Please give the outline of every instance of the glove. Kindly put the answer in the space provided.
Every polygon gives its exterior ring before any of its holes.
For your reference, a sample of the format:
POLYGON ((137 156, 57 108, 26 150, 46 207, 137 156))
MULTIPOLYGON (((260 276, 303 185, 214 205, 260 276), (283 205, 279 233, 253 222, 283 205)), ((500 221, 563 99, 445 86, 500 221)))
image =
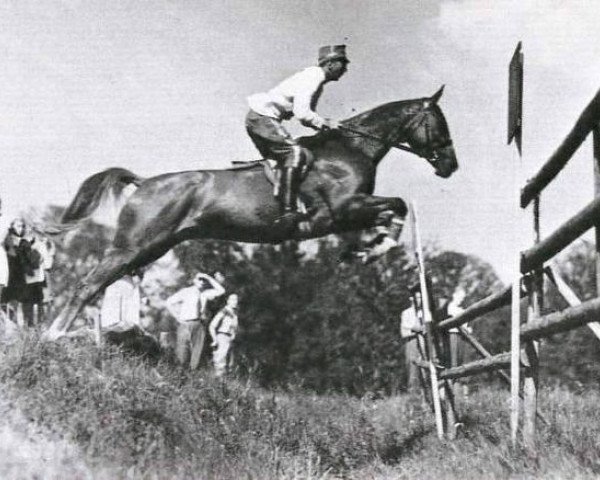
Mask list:
POLYGON ((340 125, 338 121, 337 120, 329 119, 325 119, 325 121, 322 128, 324 130, 331 130, 338 129, 340 125))

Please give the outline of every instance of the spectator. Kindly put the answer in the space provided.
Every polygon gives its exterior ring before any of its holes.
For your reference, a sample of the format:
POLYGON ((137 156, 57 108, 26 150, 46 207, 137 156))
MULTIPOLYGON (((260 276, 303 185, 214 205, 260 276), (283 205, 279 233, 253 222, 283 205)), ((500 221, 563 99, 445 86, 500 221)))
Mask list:
MULTIPOLYGON (((0 299, 2 299, 4 289, 8 286, 9 271, 8 260, 7 256, 6 251, 3 245, 0 248, 0 299)), ((0 218, 2 215, 2 203, 0 198, 0 218)), ((4 303, 4 301, 0 301, 0 303, 4 303)))
POLYGON ((238 318, 237 314, 238 304, 238 294, 232 294, 228 296, 226 305, 218 312, 212 320, 209 326, 209 332, 212 339, 211 346, 215 347, 213 354, 213 360, 216 377, 221 377, 226 372, 228 363, 228 358, 231 354, 231 345, 236 336, 238 328, 238 318))
POLYGON ((401 336, 405 341, 404 347, 405 363, 407 374, 406 386, 410 390, 418 386, 420 371, 419 373, 418 368, 412 361, 420 359, 419 344, 423 340, 415 336, 415 331, 422 330, 422 324, 423 320, 422 316, 421 293, 418 286, 411 289, 410 304, 408 308, 401 313, 401 336))
POLYGON ((193 277, 192 286, 181 289, 166 300, 165 305, 170 314, 178 321, 176 347, 176 355, 180 364, 185 365, 189 361, 190 369, 194 370, 198 367, 204 343, 207 313, 206 308, 207 302, 224 294, 225 290, 219 282, 207 274, 199 273, 193 277))
MULTIPOLYGON (((463 343, 460 337, 458 328, 453 328, 449 330, 450 338, 450 352, 451 366, 454 367, 462 364, 464 359, 464 352, 463 343)), ((452 297, 447 306, 447 317, 451 318, 456 316, 463 312, 464 310, 461 305, 465 298, 466 294, 465 290, 461 287, 457 287, 452 296, 452 297)), ((470 333, 470 328, 467 323, 462 326, 470 333)))
POLYGON ((101 326, 107 341, 121 346, 124 350, 158 359, 161 352, 160 346, 156 339, 146 331, 142 315, 143 300, 141 296, 141 286, 143 275, 142 270, 136 270, 130 275, 126 275, 107 287, 105 291, 100 314, 101 326))
POLYGON ((138 272, 134 272, 130 275, 126 275, 109 285, 105 290, 100 313, 101 323, 101 328, 106 331, 123 332, 140 326, 140 317, 141 295, 140 290, 141 276, 138 272))
POLYGON ((25 274, 25 285, 22 298, 24 318, 27 325, 32 326, 42 322, 44 318, 44 289, 47 287, 46 276, 47 271, 51 265, 50 252, 48 251, 47 244, 44 237, 34 232, 29 225, 25 224, 23 238, 18 249, 25 274))
POLYGON ((25 225, 22 219, 18 218, 12 221, 10 225, 6 236, 3 243, 4 249, 6 253, 8 261, 9 274, 8 283, 3 292, 3 303, 20 303, 22 295, 24 291, 25 283, 25 275, 24 268, 18 254, 18 248, 23 238, 25 225))
POLYGON ((56 252, 56 248, 54 242, 48 238, 45 237, 41 239, 41 243, 43 243, 43 248, 40 250, 43 257, 44 279, 43 297, 44 311, 47 318, 51 313, 54 299, 53 294, 52 277, 51 272, 54 262, 54 257, 56 252))

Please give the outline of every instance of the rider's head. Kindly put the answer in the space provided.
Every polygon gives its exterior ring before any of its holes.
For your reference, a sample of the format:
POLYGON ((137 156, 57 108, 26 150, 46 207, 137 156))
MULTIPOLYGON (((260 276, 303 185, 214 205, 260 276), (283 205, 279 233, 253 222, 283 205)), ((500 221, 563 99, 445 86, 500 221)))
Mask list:
POLYGON ((347 65, 349 61, 346 55, 346 45, 334 45, 332 46, 324 46, 319 49, 318 65, 325 71, 326 80, 331 81, 337 81, 347 70, 347 65))

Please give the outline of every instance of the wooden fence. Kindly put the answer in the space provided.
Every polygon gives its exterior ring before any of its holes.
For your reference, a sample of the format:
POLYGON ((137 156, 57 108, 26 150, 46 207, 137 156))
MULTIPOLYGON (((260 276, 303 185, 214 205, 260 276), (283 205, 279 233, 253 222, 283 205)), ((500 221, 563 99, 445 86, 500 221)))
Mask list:
MULTIPOLYGON (((425 372, 429 371, 432 358, 439 358, 436 367, 437 382, 445 389, 449 402, 444 409, 444 404, 432 407, 442 409, 441 415, 455 419, 456 415, 450 380, 484 372, 497 371, 506 383, 511 384, 510 377, 501 370, 509 368, 514 352, 491 354, 471 335, 462 326, 468 322, 476 321, 486 314, 511 303, 513 291, 521 291, 521 297, 527 297, 529 308, 526 322, 521 324, 517 336, 524 345, 523 351, 519 345, 520 368, 524 376, 523 391, 512 392, 522 399, 523 410, 522 437, 525 446, 535 452, 536 419, 545 420, 537 408, 538 382, 538 349, 537 340, 558 333, 589 325, 600 339, 600 324, 595 323, 600 317, 600 297, 582 303, 553 270, 544 264, 591 228, 596 227, 596 251, 600 249, 600 90, 585 109, 565 139, 555 152, 521 190, 520 197, 521 209, 533 204, 534 231, 535 245, 521 253, 519 290, 514 290, 510 286, 474 304, 458 315, 434 324, 428 329, 416 333, 423 336, 430 349, 424 352, 425 358, 413 362, 425 372), (540 240, 539 217, 541 195, 545 187, 553 181, 588 136, 593 131, 593 144, 595 199, 544 239, 540 240), (436 352, 436 348, 443 351, 449 337, 449 329, 458 328, 462 338, 477 351, 481 359, 458 366, 451 366, 452 362, 436 352), (542 316, 544 284, 545 277, 555 284, 570 306, 562 311, 542 316), (435 341, 427 339, 428 333, 435 341)), ((453 427, 446 422, 445 436, 452 438, 455 433, 453 427)), ((597 279, 600 279, 599 256, 597 254, 597 279)))

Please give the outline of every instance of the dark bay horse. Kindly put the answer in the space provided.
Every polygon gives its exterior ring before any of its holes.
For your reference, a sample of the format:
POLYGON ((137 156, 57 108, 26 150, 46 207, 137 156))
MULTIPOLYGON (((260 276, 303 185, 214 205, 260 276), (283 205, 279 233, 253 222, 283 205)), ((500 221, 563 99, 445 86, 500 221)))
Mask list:
POLYGON ((63 215, 62 223, 76 224, 93 214, 109 191, 117 196, 129 183, 139 186, 121 209, 112 248, 107 251, 102 261, 77 287, 63 310, 46 333, 46 338, 57 338, 67 331, 80 311, 109 285, 132 270, 156 260, 177 244, 188 239, 218 239, 257 243, 278 243, 286 240, 312 238, 328 234, 363 230, 375 226, 384 212, 392 212, 400 218, 405 218, 408 209, 401 198, 373 196, 377 165, 390 149, 395 147, 407 150, 427 160, 434 168, 437 175, 447 179, 458 167, 457 161, 446 121, 438 103, 444 87, 431 97, 387 103, 343 121, 339 130, 324 132, 300 139, 300 143, 314 154, 314 162, 301 186, 301 196, 310 211, 309 230, 290 229, 275 222, 279 214, 279 206, 270 183, 266 180, 262 166, 241 169, 219 170, 198 170, 165 174, 144 179, 124 169, 114 168, 93 175, 84 182, 63 215))

